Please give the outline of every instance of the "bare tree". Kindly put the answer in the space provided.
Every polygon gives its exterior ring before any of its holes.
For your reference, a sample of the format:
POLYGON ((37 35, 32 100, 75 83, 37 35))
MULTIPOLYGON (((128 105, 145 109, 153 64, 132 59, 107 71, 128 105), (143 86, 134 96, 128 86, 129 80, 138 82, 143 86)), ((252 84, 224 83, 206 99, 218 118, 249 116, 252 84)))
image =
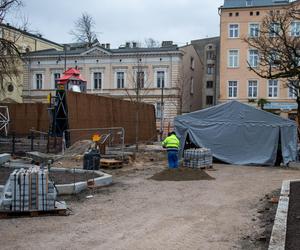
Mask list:
MULTIPOLYGON (((0 86, 2 93, 4 89, 4 80, 8 78, 12 79, 18 76, 20 72, 18 66, 21 59, 21 55, 16 44, 16 37, 11 36, 7 36, 4 32, 0 38, 0 86)), ((0 0, 0 24, 2 24, 7 13, 11 10, 21 5, 23 3, 19 0, 0 0)))
POLYGON ((139 146, 139 135, 140 127, 139 129, 140 112, 139 108, 140 104, 144 99, 147 95, 150 89, 151 80, 149 78, 149 70, 147 66, 144 62, 146 57, 141 53, 137 53, 135 59, 136 57, 136 62, 132 69, 127 72, 128 75, 127 80, 128 78, 127 86, 124 86, 124 89, 129 100, 136 104, 135 130, 135 136, 136 152, 138 152, 139 146))
POLYGON ((294 21, 300 20, 300 8, 296 5, 293 4, 289 7, 271 11, 263 20, 259 29, 254 37, 248 37, 243 39, 248 44, 251 49, 255 49, 258 51, 259 57, 258 65, 253 65, 253 63, 249 62, 248 63, 249 68, 259 76, 266 79, 281 79, 286 87, 290 88, 291 93, 295 95, 296 101, 298 105, 297 115, 298 117, 298 125, 300 122, 300 44, 300 28, 297 22, 294 21))
POLYGON ((76 20, 74 24, 75 25, 74 29, 70 31, 70 34, 73 36, 76 41, 80 42, 84 42, 88 44, 88 46, 92 46, 93 43, 97 40, 97 36, 95 31, 94 30, 95 26, 95 22, 92 16, 87 13, 82 13, 81 17, 76 20))
POLYGON ((160 45, 159 41, 156 40, 152 38, 146 38, 145 41, 144 41, 147 48, 158 48, 160 45))

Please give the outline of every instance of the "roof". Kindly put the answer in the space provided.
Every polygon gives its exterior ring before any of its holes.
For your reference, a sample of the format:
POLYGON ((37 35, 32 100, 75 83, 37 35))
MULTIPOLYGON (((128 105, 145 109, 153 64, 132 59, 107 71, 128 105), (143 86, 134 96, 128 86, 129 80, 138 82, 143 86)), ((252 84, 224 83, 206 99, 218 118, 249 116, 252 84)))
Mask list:
POLYGON ((72 49, 64 51, 59 51, 55 49, 50 49, 31 52, 27 55, 32 56, 64 56, 64 54, 69 55, 80 55, 84 53, 86 53, 93 50, 98 50, 103 52, 103 54, 121 54, 142 53, 151 53, 170 52, 174 52, 179 51, 179 49, 177 45, 170 46, 170 47, 148 48, 128 48, 108 49, 103 47, 99 45, 98 45, 91 48, 80 48, 72 49))
POLYGON ((224 0, 224 5, 220 7, 224 9, 227 8, 237 8, 256 7, 271 6, 282 5, 286 5, 293 1, 287 0, 252 0, 252 5, 247 5, 248 0, 224 0))
POLYGON ((70 80, 77 80, 85 82, 87 82, 81 77, 80 72, 80 71, 75 68, 70 68, 64 72, 62 77, 58 79, 58 83, 60 84, 64 84, 68 82, 70 80))
POLYGON ((247 104, 242 103, 237 101, 233 101, 211 107, 206 109, 193 112, 176 117, 175 120, 183 123, 187 122, 190 124, 194 122, 199 123, 200 120, 204 124, 213 124, 220 123, 224 124, 247 125, 270 126, 296 126, 296 123, 294 121, 287 119, 281 117, 266 111, 261 110, 247 104))
POLYGON ((32 37, 36 39, 42 40, 42 41, 53 44, 57 46, 59 46, 63 48, 63 45, 52 41, 42 37, 42 36, 28 32, 28 31, 20 29, 17 28, 6 24, 0 23, 0 27, 4 27, 4 28, 16 31, 22 33, 24 35, 32 37))

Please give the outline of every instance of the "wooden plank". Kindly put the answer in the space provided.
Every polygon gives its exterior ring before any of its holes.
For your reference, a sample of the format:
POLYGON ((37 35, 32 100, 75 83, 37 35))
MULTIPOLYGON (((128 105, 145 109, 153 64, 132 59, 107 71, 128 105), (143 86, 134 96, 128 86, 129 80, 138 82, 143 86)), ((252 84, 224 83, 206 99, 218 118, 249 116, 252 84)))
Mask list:
POLYGON ((55 207, 57 207, 53 210, 41 211, 33 210, 35 211, 0 211, 0 219, 16 218, 23 217, 30 217, 49 216, 65 216, 69 215, 68 212, 68 210, 65 202, 55 202, 55 207))

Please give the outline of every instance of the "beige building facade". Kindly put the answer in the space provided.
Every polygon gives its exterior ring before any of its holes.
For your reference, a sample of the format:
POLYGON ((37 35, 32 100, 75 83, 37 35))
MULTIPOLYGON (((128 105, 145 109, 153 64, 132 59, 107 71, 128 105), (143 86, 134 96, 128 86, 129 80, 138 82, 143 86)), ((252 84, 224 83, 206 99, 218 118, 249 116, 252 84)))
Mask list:
POLYGON ((267 109, 286 117, 290 114, 292 115, 296 109, 295 96, 291 95, 289 90, 281 79, 268 80, 258 77, 254 72, 250 71, 247 62, 255 66, 259 57, 258 51, 247 44, 243 39, 250 36, 259 36, 259 28, 264 17, 269 14, 271 10, 279 12, 281 8, 289 6, 291 3, 287 0, 278 1, 274 0, 225 0, 224 5, 219 8, 220 20, 220 89, 219 102, 226 102, 232 100, 237 100, 246 103, 257 105, 256 102, 260 99, 266 99, 269 103, 265 105, 265 109, 267 109))
MULTIPOLYGON (((163 127, 165 132, 172 129, 174 117, 182 112, 183 93, 188 87, 189 99, 191 92, 191 80, 194 76, 189 70, 183 78, 183 59, 188 53, 189 58, 195 57, 197 53, 193 50, 189 53, 186 48, 180 48, 171 42, 165 41, 160 48, 139 48, 134 43, 115 49, 111 49, 109 44, 96 44, 89 48, 79 44, 69 44, 64 52, 55 49, 33 52, 30 53, 26 56, 24 66, 24 82, 23 97, 25 102, 46 102, 48 93, 55 94, 55 85, 58 78, 61 77, 65 69, 73 67, 77 67, 80 71, 83 77, 87 82, 87 92, 92 94, 110 96, 135 101, 137 96, 136 89, 137 83, 139 87, 139 100, 148 103, 155 105, 158 131, 163 127)), ((196 57, 195 62, 198 64, 196 57)))
MULTIPOLYGON (((0 24, 0 37, 7 40, 14 42, 19 52, 24 54, 25 53, 53 48, 57 50, 63 50, 63 46, 59 44, 55 43, 44 38, 40 35, 35 35, 30 33, 25 30, 18 29, 7 24, 0 24)), ((11 77, 7 77, 3 79, 3 88, 0 92, 0 101, 3 102, 19 102, 19 103, 23 101, 22 95, 23 87, 23 63, 20 59, 18 64, 19 71, 18 75, 11 77)))

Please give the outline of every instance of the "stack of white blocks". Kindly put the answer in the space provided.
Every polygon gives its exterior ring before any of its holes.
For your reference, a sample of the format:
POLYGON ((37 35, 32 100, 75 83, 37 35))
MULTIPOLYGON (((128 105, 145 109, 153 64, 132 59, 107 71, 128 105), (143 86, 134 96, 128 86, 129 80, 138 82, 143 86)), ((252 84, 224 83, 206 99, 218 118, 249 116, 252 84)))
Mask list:
POLYGON ((55 202, 57 193, 52 182, 49 181, 48 170, 41 169, 37 166, 26 170, 24 169, 14 170, 14 172, 10 174, 9 180, 7 182, 5 186, 2 198, 0 198, 0 207, 2 210, 21 211, 44 211, 51 210, 55 209, 55 202))
POLYGON ((204 148, 195 148, 191 149, 188 149, 184 151, 184 166, 193 168, 210 167, 212 166, 212 154, 210 149, 204 148))

